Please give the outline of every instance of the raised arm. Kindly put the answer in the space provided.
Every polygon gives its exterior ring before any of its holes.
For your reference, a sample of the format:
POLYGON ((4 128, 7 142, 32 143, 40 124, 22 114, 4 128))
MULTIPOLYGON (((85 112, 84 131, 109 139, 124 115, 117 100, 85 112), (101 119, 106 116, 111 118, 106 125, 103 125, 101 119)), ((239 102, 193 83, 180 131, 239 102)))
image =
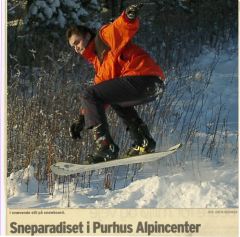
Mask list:
POLYGON ((139 9, 139 5, 132 5, 126 9, 113 23, 104 26, 100 29, 99 34, 100 38, 111 48, 111 51, 119 52, 134 36, 138 30, 139 28, 139 20, 137 16, 137 13, 139 9))

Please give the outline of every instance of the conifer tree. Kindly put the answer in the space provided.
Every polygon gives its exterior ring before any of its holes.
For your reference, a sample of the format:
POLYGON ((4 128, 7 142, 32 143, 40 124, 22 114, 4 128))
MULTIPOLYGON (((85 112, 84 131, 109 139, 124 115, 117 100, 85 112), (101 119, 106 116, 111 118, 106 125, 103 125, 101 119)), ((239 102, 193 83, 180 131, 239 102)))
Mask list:
POLYGON ((97 0, 29 0, 27 6, 27 14, 25 20, 26 25, 32 28, 38 28, 55 27, 53 26, 59 27, 63 29, 71 24, 78 24, 83 25, 88 24, 89 27, 93 26, 94 27, 99 24, 99 11, 101 10, 100 5, 97 0))

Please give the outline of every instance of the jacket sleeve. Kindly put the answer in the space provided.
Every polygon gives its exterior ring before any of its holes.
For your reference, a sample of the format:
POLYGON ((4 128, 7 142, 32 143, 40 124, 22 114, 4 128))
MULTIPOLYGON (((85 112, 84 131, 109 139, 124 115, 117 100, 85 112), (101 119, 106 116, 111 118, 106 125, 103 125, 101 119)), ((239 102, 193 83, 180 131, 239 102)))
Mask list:
POLYGON ((139 28, 139 20, 138 18, 133 21, 130 21, 126 16, 124 12, 112 23, 104 26, 100 29, 99 34, 99 35, 104 42, 111 48, 111 51, 119 51, 131 40, 138 30, 139 28))

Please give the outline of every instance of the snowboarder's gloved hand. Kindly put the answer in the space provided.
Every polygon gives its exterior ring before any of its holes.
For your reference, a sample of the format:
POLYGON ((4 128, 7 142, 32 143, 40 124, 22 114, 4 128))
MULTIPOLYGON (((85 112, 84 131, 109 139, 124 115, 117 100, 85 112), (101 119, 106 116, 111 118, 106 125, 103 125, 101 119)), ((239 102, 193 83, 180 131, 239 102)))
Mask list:
POLYGON ((138 15, 140 8, 144 5, 141 3, 137 3, 139 4, 135 4, 131 5, 128 7, 127 8, 125 11, 125 13, 128 19, 131 20, 135 20, 138 15))
POLYGON ((69 129, 70 135, 73 139, 81 139, 81 134, 80 134, 83 129, 85 125, 85 122, 84 115, 80 115, 78 119, 74 121, 72 125, 71 125, 69 129))

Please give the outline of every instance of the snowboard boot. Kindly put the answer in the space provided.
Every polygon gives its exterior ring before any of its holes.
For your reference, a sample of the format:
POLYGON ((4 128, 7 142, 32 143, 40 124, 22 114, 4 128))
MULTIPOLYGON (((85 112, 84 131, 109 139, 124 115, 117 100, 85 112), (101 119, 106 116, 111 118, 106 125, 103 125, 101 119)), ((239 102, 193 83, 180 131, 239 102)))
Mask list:
POLYGON ((128 156, 135 156, 144 154, 148 153, 152 153, 155 151, 156 143, 150 134, 147 125, 140 120, 136 120, 135 122, 133 121, 128 127, 129 133, 130 131, 130 136, 133 140, 134 141, 130 149, 128 150, 127 155, 128 156))
POLYGON ((107 127, 102 124, 99 125, 93 128, 93 134, 95 146, 95 148, 94 152, 90 155, 88 155, 88 163, 93 164, 91 163, 96 163, 117 159, 119 150, 118 146, 114 143, 110 135, 107 127))

